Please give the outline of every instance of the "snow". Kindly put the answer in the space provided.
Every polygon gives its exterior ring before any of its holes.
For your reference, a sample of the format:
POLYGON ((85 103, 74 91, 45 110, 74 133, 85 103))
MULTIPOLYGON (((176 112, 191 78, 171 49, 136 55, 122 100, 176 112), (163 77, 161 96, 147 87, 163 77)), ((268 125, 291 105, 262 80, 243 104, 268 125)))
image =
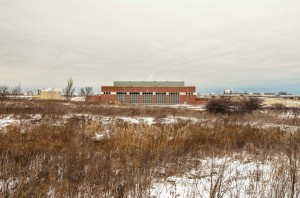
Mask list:
POLYGON ((182 104, 179 104, 175 105, 152 105, 150 106, 165 107, 172 108, 183 109, 196 110, 201 111, 205 111, 205 105, 192 105, 182 104))
POLYGON ((150 197, 166 198, 169 197, 209 197, 215 186, 217 191, 223 195, 222 197, 252 197, 262 191, 267 191, 271 189, 271 183, 269 182, 269 186, 263 185, 268 182, 272 171, 272 163, 269 161, 256 161, 253 159, 247 161, 247 156, 240 160, 229 157, 224 157, 222 158, 213 158, 199 159, 199 164, 197 168, 194 168, 182 175, 178 175, 172 176, 153 182, 150 188, 150 197))
MULTIPOLYGON (((149 197, 210 197, 213 188, 216 187, 223 197, 271 197, 273 185, 284 181, 276 181, 278 167, 289 167, 288 161, 282 157, 270 159, 258 159, 252 156, 242 153, 224 157, 209 157, 201 159, 190 159, 192 161, 197 161, 196 165, 175 175, 163 177, 166 173, 164 169, 158 170, 162 177, 153 178, 153 180, 150 186, 149 197)), ((120 121, 132 124, 144 124, 151 125, 159 123, 166 124, 175 124, 184 121, 194 123, 199 123, 208 126, 216 122, 216 119, 197 118, 181 116, 169 116, 164 118, 144 117, 136 117, 120 116, 114 117, 86 114, 67 114, 57 118, 58 121, 49 120, 47 115, 36 114, 18 115, 9 114, 5 115, 0 115, 0 132, 5 131, 10 126, 25 126, 29 126, 38 125, 42 123, 53 124, 65 123, 72 118, 79 118, 91 123, 95 122, 97 127, 92 134, 92 140, 99 141, 109 138, 111 133, 110 126, 120 121)), ((283 131, 289 131, 293 132, 299 130, 300 126, 272 123, 262 123, 250 122, 235 123, 237 124, 266 129, 273 128, 278 128, 283 131)), ((17 182, 12 178, 4 180, 0 178, 0 191, 13 189, 17 182)), ((289 118, 294 115, 290 112, 280 115, 289 118)), ((284 175, 288 177, 288 168, 283 168, 284 175)), ((50 189, 48 195, 51 196, 55 194, 54 189, 50 189)), ((189 159, 183 163, 189 163, 189 159)))
POLYGON ((119 119, 125 122, 127 122, 133 124, 140 124, 141 122, 141 120, 137 117, 117 117, 117 119, 119 119))
POLYGON ((10 126, 16 126, 20 124, 20 121, 15 119, 14 119, 13 115, 6 115, 5 117, 1 118, 0 119, 0 131, 2 131, 6 132, 7 127, 10 126))
POLYGON ((124 117, 116 117, 116 119, 118 119, 128 123, 135 124, 146 124, 150 125, 158 123, 169 124, 173 124, 177 123, 181 121, 191 121, 194 123, 200 122, 199 121, 199 119, 195 118, 179 116, 171 116, 169 117, 156 119, 152 117, 128 117, 122 116, 124 117))
POLYGON ((72 100, 70 101, 83 102, 85 101, 85 97, 74 97, 70 99, 72 100))
POLYGON ((191 117, 185 117, 181 116, 173 117, 175 116, 172 116, 164 118, 161 120, 162 123, 167 124, 174 124, 179 122, 180 121, 191 121, 192 123, 196 123, 200 121, 199 119, 191 117))
POLYGON ((0 116, 0 132, 2 131, 6 132, 8 127, 12 126, 17 127, 18 127, 22 126, 21 131, 22 132, 23 132, 28 128, 32 127, 34 123, 35 124, 39 124, 42 120, 42 115, 40 114, 29 114, 25 116, 27 118, 20 118, 20 116, 16 116, 11 114, 7 115, 0 116))
POLYGON ((101 134, 97 133, 97 135, 96 133, 93 139, 97 141, 100 141, 106 139, 106 138, 105 134, 101 134))
MULTIPOLYGON (((116 124, 117 121, 121 121, 126 123, 135 124, 144 124, 148 125, 159 124, 157 123, 163 124, 170 125, 182 122, 191 122, 193 125, 198 123, 204 126, 209 127, 213 127, 216 119, 199 118, 182 116, 170 116, 162 118, 146 117, 135 117, 121 116, 113 117, 97 115, 87 114, 82 114, 66 114, 61 116, 61 120, 58 116, 57 119, 50 119, 50 117, 46 115, 42 116, 41 114, 27 114, 22 116, 10 114, 0 116, 0 131, 6 131, 9 126, 24 126, 31 127, 43 123, 48 124, 55 126, 59 126, 66 123, 69 119, 74 118, 83 119, 88 122, 92 122, 97 123, 103 125, 105 130, 109 129, 110 126, 116 124)), ((291 132, 295 132, 300 129, 300 127, 296 125, 292 125, 276 123, 268 122, 264 123, 251 121, 247 122, 236 122, 232 124, 242 125, 244 126, 248 125, 254 128, 271 129, 279 129, 283 131, 291 132)), ((283 114, 286 115, 291 115, 289 114, 283 114)))
POLYGON ((295 113, 291 111, 287 111, 286 113, 280 115, 281 118, 291 119, 300 118, 300 112, 296 113, 295 113))
POLYGON ((50 187, 48 192, 47 195, 49 198, 55 198, 56 197, 55 194, 55 188, 54 187, 50 187))
POLYGON ((32 119, 36 121, 40 121, 42 119, 42 115, 40 114, 37 114, 33 115, 32 119))
POLYGON ((6 191, 10 191, 15 188, 15 187, 17 184, 17 180, 13 178, 9 178, 5 180, 4 179, 0 179, 0 192, 3 191, 1 192, 6 191))
POLYGON ((147 124, 151 125, 155 123, 155 119, 152 117, 127 117, 123 116, 125 117, 116 117, 116 119, 118 119, 128 123, 135 124, 147 124))

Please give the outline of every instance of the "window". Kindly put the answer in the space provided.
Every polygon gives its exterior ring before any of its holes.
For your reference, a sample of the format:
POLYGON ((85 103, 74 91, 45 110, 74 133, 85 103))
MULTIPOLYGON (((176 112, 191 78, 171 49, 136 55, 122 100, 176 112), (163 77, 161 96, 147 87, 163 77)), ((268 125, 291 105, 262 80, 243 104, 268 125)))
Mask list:
POLYGON ((106 95, 112 94, 109 92, 104 92, 105 96, 106 95))
POLYGON ((165 105, 166 103, 166 93, 156 93, 156 104, 159 105, 165 105))
POLYGON ((132 92, 128 95, 130 95, 130 104, 139 104, 139 97, 140 93, 138 92, 132 92))
POLYGON ((126 92, 117 92, 117 101, 123 104, 127 103, 126 102, 126 92))
POLYGON ((169 103, 170 105, 179 104, 179 93, 170 93, 169 96, 169 103))
POLYGON ((152 97, 153 93, 150 93, 146 92, 148 93, 143 93, 143 104, 147 105, 151 105, 152 103, 152 97))

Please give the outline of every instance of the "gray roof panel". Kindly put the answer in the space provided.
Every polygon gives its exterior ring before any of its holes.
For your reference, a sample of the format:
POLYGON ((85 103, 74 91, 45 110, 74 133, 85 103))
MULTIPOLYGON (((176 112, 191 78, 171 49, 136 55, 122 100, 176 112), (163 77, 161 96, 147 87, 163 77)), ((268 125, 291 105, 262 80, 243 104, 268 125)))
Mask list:
POLYGON ((184 86, 184 81, 114 81, 114 86, 124 86, 141 87, 179 87, 184 86))

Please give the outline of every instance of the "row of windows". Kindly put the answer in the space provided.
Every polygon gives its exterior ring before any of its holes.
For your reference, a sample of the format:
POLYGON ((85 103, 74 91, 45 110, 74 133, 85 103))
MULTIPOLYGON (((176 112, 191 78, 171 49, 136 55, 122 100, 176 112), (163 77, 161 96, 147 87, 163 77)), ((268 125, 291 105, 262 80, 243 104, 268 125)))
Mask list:
MULTIPOLYGON (((133 92, 129 93, 129 100, 130 104, 139 104, 140 102, 140 93, 138 92, 133 92)), ((166 93, 156 93, 156 99, 155 104, 161 105, 165 105, 166 103, 166 93)), ((152 97, 153 93, 143 93, 142 102, 143 104, 148 105, 153 104, 153 99, 152 97)), ((170 93, 169 96, 169 104, 179 104, 179 93, 170 93)), ((121 103, 126 103, 126 92, 117 92, 117 101, 121 103)))

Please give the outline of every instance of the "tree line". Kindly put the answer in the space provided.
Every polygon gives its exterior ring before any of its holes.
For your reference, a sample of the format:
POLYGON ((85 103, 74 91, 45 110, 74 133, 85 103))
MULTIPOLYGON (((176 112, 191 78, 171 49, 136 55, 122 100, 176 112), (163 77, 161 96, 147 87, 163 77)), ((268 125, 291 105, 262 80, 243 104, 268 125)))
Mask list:
MULTIPOLYGON (((0 88, 0 99, 3 100, 7 98, 9 96, 15 96, 24 95, 24 94, 20 85, 19 83, 19 85, 13 88, 9 88, 9 87, 5 85, 1 85, 0 88)), ((67 80, 67 84, 66 86, 63 90, 63 96, 65 96, 67 100, 69 100, 73 97, 74 97, 75 88, 74 87, 73 80, 74 79, 70 78, 67 80)), ((93 94, 93 89, 91 86, 87 86, 85 87, 81 87, 79 94, 79 96, 85 97, 85 98, 93 94)), ((27 95, 33 95, 33 91, 31 90, 27 90, 27 95)), ((38 95, 40 92, 40 90, 38 90, 38 95)))

